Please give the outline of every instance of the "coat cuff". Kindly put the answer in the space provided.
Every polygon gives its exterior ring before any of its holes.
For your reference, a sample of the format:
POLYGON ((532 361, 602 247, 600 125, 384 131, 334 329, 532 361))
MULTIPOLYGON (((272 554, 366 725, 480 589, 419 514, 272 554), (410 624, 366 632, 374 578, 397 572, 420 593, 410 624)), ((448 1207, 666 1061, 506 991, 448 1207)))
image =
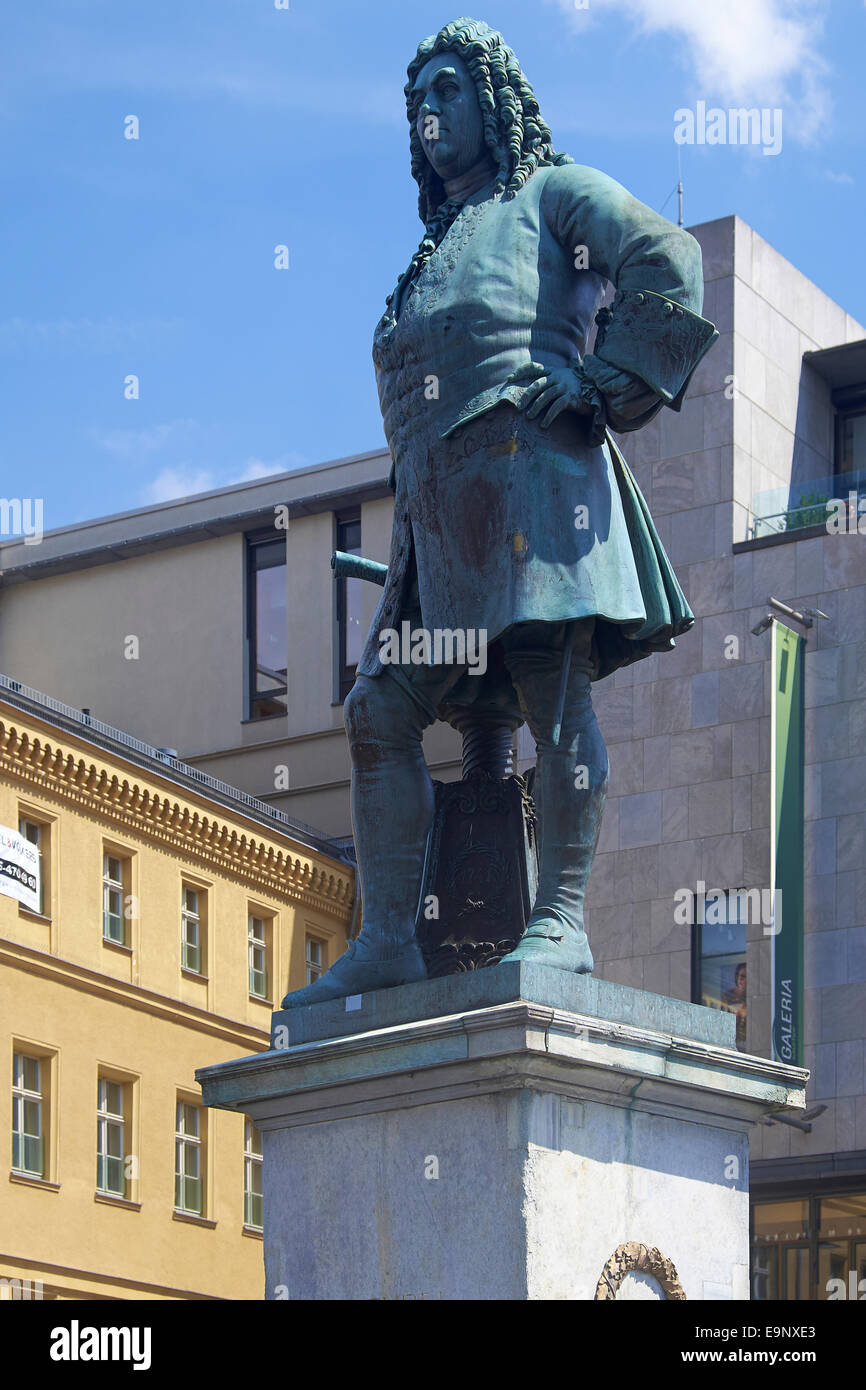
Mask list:
POLYGON ((582 418, 586 421, 589 433, 589 443, 591 447, 599 447, 603 442, 608 421, 608 414, 606 400, 598 385, 589 374, 584 372, 584 364, 577 358, 572 361, 571 365, 578 379, 578 397, 584 409, 581 413, 582 418))
POLYGON ((593 355, 608 364, 639 378, 671 408, 680 411, 690 378, 699 362, 719 336, 713 324, 674 301, 650 291, 619 290, 611 306, 600 310, 596 316, 598 331, 593 355))

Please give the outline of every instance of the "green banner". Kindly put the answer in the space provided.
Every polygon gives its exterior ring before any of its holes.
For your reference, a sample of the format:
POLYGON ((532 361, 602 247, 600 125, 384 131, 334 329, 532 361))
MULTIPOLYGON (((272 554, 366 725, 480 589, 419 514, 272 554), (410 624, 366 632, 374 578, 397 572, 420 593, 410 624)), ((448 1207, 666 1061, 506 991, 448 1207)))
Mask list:
POLYGON ((804 684, 805 638, 775 620, 772 629, 771 761, 771 885, 774 891, 774 911, 771 935, 772 969, 771 1034, 773 1059, 802 1067, 803 1063, 804 817, 804 684))

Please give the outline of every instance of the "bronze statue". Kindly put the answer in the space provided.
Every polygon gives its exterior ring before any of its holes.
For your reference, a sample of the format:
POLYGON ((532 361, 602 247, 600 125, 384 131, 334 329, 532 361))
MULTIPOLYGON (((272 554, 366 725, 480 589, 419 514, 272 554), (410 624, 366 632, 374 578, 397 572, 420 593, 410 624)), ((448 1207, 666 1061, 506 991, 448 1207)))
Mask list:
POLYGON ((538 887, 525 935, 510 956, 583 973, 593 968, 583 920, 583 901, 601 822, 608 772, 607 754, 591 706, 591 683, 652 652, 669 650, 694 621, 637 486, 610 433, 639 429, 666 406, 679 411, 692 371, 718 335, 701 314, 703 291, 701 256, 697 241, 639 202, 611 178, 555 152, 532 89, 502 37, 484 23, 463 18, 423 42, 409 67, 406 94, 412 164, 425 236, 390 297, 374 338, 374 358, 395 494, 393 539, 384 590, 344 711, 352 758, 352 811, 363 904, 363 928, 341 959, 311 986, 286 996, 286 1008, 422 979, 426 971, 414 930, 425 847, 433 810, 432 786, 421 748, 422 732, 433 720, 495 710, 527 722, 538 747, 535 789, 539 820, 538 887), (485 661, 441 659, 442 635, 484 633, 485 661), (427 638, 395 660, 386 638, 406 622, 427 638), (600 310, 607 281, 616 289, 611 306, 600 310), (592 354, 585 351, 594 322, 599 326, 592 354))

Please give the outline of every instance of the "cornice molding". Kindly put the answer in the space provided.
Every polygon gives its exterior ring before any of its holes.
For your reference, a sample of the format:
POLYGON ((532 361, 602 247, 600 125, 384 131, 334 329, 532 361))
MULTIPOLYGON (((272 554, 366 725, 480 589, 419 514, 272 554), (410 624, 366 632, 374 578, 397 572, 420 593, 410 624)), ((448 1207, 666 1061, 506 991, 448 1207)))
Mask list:
POLYGON ((63 957, 57 956, 0 936, 0 967, 19 970, 75 989, 126 1007, 136 1009, 166 1021, 217 1037, 247 1052, 268 1051, 270 1033, 247 1022, 230 1018, 136 984, 104 974, 63 957))
MULTIPOLYGON (((144 780, 110 772, 93 759, 55 741, 36 736, 16 723, 0 718, 0 770, 46 795, 83 808, 115 827, 120 826, 162 846, 168 845, 212 869, 227 870, 254 887, 347 921, 352 907, 354 888, 353 878, 316 862, 315 851, 292 852, 275 847, 263 834, 241 834, 226 816, 191 811, 176 794, 166 794, 149 788, 144 780)), ((196 793, 189 792, 188 799, 193 803, 196 793)))

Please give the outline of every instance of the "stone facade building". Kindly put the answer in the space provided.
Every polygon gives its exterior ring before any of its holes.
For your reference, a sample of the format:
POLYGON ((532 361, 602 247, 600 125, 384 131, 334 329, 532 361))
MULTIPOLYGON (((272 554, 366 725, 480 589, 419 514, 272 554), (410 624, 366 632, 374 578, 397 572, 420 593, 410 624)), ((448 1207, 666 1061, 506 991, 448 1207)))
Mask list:
MULTIPOLYGON (((612 763, 611 791, 590 890, 590 938, 604 978, 681 998, 701 998, 697 933, 674 920, 677 890, 770 887, 770 634, 754 635, 771 595, 791 607, 825 612, 805 634, 805 1064, 812 1073, 807 1095, 816 1112, 805 1130, 777 1121, 753 1134, 751 1180, 755 1225, 754 1297, 827 1298, 830 1279, 866 1276, 866 721, 866 534, 833 534, 816 518, 814 499, 866 494, 866 332, 745 224, 730 217, 695 229, 704 251, 705 311, 723 335, 698 370, 681 417, 665 412, 624 446, 697 620, 675 649, 621 671, 598 692, 597 706, 612 763)), ((746 1050, 767 1056, 770 1044, 770 938, 760 921, 743 925, 748 984, 746 1050)))

